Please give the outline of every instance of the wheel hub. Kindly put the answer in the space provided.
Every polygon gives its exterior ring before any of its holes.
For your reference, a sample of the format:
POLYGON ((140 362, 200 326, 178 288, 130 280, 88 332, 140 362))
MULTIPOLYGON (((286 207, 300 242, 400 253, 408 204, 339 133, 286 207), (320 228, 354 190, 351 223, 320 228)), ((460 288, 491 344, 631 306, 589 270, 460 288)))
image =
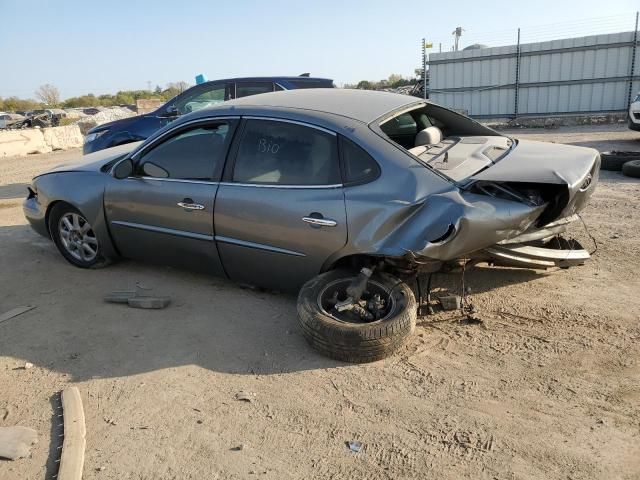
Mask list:
POLYGON ((77 213, 66 213, 60 219, 58 225, 58 231, 60 240, 65 250, 73 257, 78 260, 85 262, 90 262, 97 256, 98 250, 98 242, 90 224, 83 216, 77 213))
POLYGON ((319 293, 317 299, 318 305, 325 314, 339 321, 349 323, 367 323, 379 320, 384 320, 391 314, 395 306, 395 300, 389 291, 381 284, 373 280, 369 280, 366 289, 356 309, 339 311, 336 306, 339 302, 348 298, 347 288, 353 280, 353 278, 346 278, 336 280, 327 284, 319 293), (372 318, 367 321, 367 317, 372 318))

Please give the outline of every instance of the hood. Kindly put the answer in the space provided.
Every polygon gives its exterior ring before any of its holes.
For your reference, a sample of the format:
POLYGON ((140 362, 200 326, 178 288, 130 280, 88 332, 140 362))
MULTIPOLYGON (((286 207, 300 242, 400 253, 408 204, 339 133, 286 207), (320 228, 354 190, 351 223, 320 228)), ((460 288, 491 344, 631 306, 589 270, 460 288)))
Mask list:
POLYGON ((123 127, 140 120, 140 119, 145 117, 147 115, 134 115, 134 116, 123 118, 109 122, 100 124, 90 129, 87 134, 93 133, 107 129, 115 126, 119 128, 123 127))
POLYGON ((143 142, 134 142, 107 149, 101 150, 97 152, 82 156, 77 160, 58 165, 46 173, 54 173, 74 171, 77 172, 97 172, 105 165, 111 162, 115 162, 129 153, 139 146, 143 142))

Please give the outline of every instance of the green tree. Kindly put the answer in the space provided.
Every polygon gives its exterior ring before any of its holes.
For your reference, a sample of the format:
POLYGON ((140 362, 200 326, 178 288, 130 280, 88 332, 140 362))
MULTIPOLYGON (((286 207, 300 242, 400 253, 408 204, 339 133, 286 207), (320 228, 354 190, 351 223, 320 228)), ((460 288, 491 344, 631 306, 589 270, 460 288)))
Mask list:
POLYGON ((0 106, 0 110, 5 111, 13 112, 18 111, 25 111, 37 109, 42 108, 42 104, 31 99, 21 99, 15 96, 5 98, 2 102, 2 105, 0 106))
POLYGON ((356 88, 359 89, 371 90, 374 89, 372 83, 366 80, 362 80, 357 84, 356 88))

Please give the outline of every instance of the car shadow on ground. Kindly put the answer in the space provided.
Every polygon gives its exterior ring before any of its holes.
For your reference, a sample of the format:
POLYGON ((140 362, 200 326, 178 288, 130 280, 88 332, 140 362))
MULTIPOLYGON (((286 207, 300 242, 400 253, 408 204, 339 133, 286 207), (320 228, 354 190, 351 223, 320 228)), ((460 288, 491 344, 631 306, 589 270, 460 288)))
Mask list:
MULTIPOLYGON (((216 372, 239 374, 275 374, 350 366, 318 355, 306 344, 297 326, 295 296, 243 288, 227 280, 163 267, 123 261, 101 270, 77 269, 64 261, 50 241, 35 234, 27 225, 0 227, 0 268, 4 273, 0 278, 0 314, 21 305, 36 306, 33 310, 0 323, 0 354, 24 362, 67 374, 75 381, 126 376, 185 365, 197 365, 216 372), (144 310, 104 302, 103 297, 112 291, 136 289, 143 294, 170 295, 172 304, 164 310, 144 310)), ((466 283, 476 292, 499 288, 507 284, 531 281, 545 274, 526 270, 477 268, 466 272, 466 283)), ((460 275, 439 274, 434 287, 446 282, 452 290, 459 284, 460 275)))

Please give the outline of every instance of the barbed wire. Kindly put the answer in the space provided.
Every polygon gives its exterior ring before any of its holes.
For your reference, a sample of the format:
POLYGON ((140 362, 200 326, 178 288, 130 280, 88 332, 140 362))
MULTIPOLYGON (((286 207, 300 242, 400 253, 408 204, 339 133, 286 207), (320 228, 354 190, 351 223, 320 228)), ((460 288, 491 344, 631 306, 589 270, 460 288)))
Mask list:
MULTIPOLYGON (((635 12, 631 13, 579 19, 569 21, 520 27, 520 43, 535 43, 545 41, 576 37, 633 31, 635 27, 635 12)), ((465 29, 462 24, 463 33, 459 40, 459 50, 471 45, 478 44, 494 47, 512 45, 517 43, 518 27, 491 31, 476 31, 472 29, 465 29)), ((454 43, 454 35, 445 36, 439 35, 432 39, 426 40, 434 45, 429 53, 443 52, 451 51, 454 43)))

